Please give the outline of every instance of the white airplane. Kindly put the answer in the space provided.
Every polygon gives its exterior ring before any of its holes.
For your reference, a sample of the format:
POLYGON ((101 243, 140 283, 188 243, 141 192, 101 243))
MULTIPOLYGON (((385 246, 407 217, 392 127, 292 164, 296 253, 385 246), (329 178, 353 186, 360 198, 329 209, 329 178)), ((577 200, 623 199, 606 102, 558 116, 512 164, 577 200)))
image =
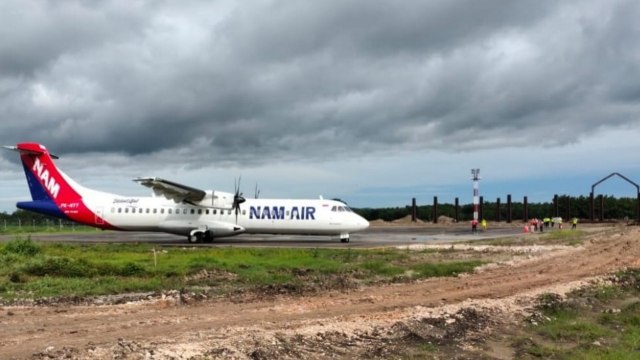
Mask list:
POLYGON ((209 190, 205 191, 158 178, 138 178, 133 180, 152 189, 155 197, 136 197, 122 196, 86 188, 78 184, 56 167, 52 159, 58 159, 42 145, 37 143, 22 143, 4 148, 19 152, 33 200, 16 203, 18 208, 64 219, 103 229, 127 231, 143 231, 162 232, 186 236, 190 243, 209 242, 215 238, 238 235, 242 233, 257 234, 286 234, 339 236, 341 242, 349 242, 349 233, 366 229, 370 224, 341 201, 321 199, 244 199, 237 189, 234 193, 209 190))

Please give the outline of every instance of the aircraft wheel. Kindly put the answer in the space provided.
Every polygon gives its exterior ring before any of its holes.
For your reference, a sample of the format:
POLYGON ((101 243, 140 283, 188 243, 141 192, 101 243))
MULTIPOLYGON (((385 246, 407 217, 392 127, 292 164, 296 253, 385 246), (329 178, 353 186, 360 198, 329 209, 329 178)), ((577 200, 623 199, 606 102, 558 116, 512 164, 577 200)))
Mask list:
POLYGON ((195 233, 195 234, 188 236, 188 242, 193 244, 202 242, 203 236, 203 234, 201 233, 195 233))
POLYGON ((211 233, 207 232, 208 233, 205 233, 203 240, 206 243, 212 243, 214 239, 213 235, 211 233))
POLYGON ((349 243, 349 241, 350 241, 348 237, 344 238, 342 238, 340 239, 341 243, 349 243))

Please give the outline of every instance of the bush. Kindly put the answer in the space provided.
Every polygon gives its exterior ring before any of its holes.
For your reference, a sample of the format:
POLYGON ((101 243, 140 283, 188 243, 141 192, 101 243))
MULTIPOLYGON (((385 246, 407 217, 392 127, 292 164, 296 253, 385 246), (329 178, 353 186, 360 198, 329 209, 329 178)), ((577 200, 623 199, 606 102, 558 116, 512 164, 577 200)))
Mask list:
POLYGON ((13 272, 9 274, 9 281, 13 283, 21 283, 22 281, 22 279, 19 273, 15 272, 13 272))
POLYGON ((2 251, 3 254, 14 254, 26 256, 33 256, 39 253, 41 249, 39 245, 35 243, 29 238, 27 239, 18 239, 7 242, 2 251))
POLYGON ((121 265, 108 263, 98 263, 94 265, 97 275, 104 276, 121 276, 126 277, 140 275, 144 274, 145 270, 143 266, 130 262, 121 265))
POLYGON ((620 286, 624 289, 634 290, 640 290, 640 269, 635 268, 631 268, 619 272, 610 278, 612 281, 620 286))
POLYGON ((81 277, 92 277, 95 273, 95 269, 85 260, 80 259, 76 260, 63 257, 46 257, 28 263, 24 265, 23 271, 28 274, 36 276, 46 276, 81 277))
POLYGON ((543 293, 538 296, 536 300, 536 309, 540 310, 549 315, 557 314, 568 309, 568 304, 564 300, 561 295, 554 293, 543 293))
POLYGON ((120 269, 120 274, 118 275, 125 276, 133 276, 140 275, 145 273, 145 270, 143 266, 133 263, 130 262, 126 264, 120 269))

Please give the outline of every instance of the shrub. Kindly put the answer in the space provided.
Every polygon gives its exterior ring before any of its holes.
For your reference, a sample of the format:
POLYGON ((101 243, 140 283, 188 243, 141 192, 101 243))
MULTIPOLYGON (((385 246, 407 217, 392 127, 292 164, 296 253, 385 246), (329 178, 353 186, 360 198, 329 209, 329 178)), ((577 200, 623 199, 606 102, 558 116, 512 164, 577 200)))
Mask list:
POLYGON ((2 251, 2 253, 7 254, 14 254, 26 256, 33 256, 39 253, 41 249, 39 245, 35 243, 29 238, 25 239, 18 239, 7 242, 2 251))
POLYGON ((135 263, 128 262, 120 270, 120 275, 123 276, 133 276, 140 275, 145 273, 145 271, 144 267, 135 263))
POLYGON ((567 309, 568 307, 567 303, 564 300, 561 295, 554 293, 543 293, 538 296, 536 300, 537 303, 535 307, 540 310, 548 314, 557 314, 567 309))
POLYGON ((80 259, 76 260, 63 257, 46 257, 28 263, 24 265, 23 271, 28 274, 36 276, 43 276, 47 275, 52 276, 75 277, 90 277, 94 275, 95 270, 86 260, 80 259))
POLYGON ((9 274, 9 281, 13 283, 18 283, 22 282, 22 279, 19 273, 15 272, 13 272, 9 274))
POLYGON ((142 266, 132 262, 128 262, 123 265, 108 263, 100 263, 92 264, 92 266, 96 274, 100 276, 122 276, 126 277, 140 275, 145 274, 146 272, 145 268, 142 266))

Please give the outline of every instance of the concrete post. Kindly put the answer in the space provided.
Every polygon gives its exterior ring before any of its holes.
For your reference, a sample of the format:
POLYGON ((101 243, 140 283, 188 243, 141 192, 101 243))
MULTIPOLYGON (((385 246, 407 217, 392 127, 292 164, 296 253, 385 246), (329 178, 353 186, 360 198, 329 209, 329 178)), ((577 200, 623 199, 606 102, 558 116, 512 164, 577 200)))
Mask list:
POLYGON ((437 196, 434 196, 433 201, 433 206, 432 210, 433 214, 433 220, 432 220, 434 224, 437 224, 438 220, 438 201, 437 196))
POLYGON ((416 197, 412 198, 412 203, 411 216, 411 220, 412 222, 416 222, 417 220, 417 212, 416 197))

